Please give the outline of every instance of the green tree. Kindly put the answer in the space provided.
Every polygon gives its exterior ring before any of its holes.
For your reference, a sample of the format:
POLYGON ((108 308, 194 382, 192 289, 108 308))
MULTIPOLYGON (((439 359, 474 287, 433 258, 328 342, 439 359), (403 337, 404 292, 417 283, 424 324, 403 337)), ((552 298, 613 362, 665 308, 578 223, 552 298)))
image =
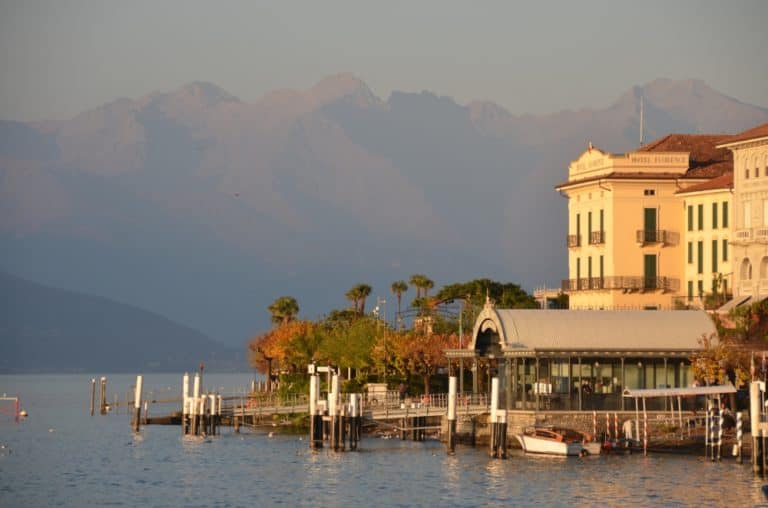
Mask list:
POLYGON ((273 301, 273 303, 269 305, 268 310, 271 315, 271 322, 274 324, 284 324, 294 320, 300 309, 296 299, 290 296, 281 296, 273 301))
POLYGON ((436 298, 440 301, 461 297, 475 306, 482 306, 486 300, 486 295, 493 299, 499 308, 538 308, 538 304, 532 295, 523 290, 519 285, 511 283, 502 283, 488 279, 476 279, 471 281, 446 285, 438 291, 436 298))

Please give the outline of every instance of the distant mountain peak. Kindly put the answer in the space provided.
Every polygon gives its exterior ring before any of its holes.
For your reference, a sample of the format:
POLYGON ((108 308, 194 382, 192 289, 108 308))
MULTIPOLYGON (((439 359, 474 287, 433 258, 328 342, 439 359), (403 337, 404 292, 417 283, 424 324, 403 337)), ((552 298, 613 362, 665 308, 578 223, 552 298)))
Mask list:
POLYGON ((470 116, 473 122, 486 121, 494 121, 500 119, 507 118, 511 116, 509 112, 501 106, 494 102, 490 101, 481 101, 480 100, 470 102, 467 107, 470 109, 470 116))
POLYGON ((313 103, 316 107, 320 107, 326 104, 343 99, 352 102, 356 105, 362 107, 381 106, 383 103, 379 98, 375 96, 366 83, 351 73, 340 73, 323 78, 310 89, 307 93, 313 103))
POLYGON ((238 98, 230 94, 220 87, 212 83, 203 81, 194 81, 180 87, 175 94, 193 98, 210 107, 222 102, 241 102, 238 98))

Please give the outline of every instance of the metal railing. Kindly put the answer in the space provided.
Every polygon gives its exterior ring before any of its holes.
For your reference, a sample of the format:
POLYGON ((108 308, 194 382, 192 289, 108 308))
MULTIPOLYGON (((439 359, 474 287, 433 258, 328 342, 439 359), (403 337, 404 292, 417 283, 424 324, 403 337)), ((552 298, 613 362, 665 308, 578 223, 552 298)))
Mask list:
POLYGON ((581 245, 581 236, 579 235, 568 235, 567 238, 567 246, 570 248, 580 247, 581 245))
POLYGON ((568 279, 562 280, 561 289, 564 291, 576 291, 602 289, 633 291, 663 290, 661 291, 677 291, 680 286, 679 279, 667 277, 622 276, 607 276, 600 278, 592 278, 568 279))
POLYGON ((589 243, 592 245, 597 245, 606 243, 605 242, 605 232, 603 231, 594 231, 590 233, 589 243))
POLYGON ((664 244, 668 243, 670 235, 669 231, 665 230, 637 230, 636 235, 637 242, 643 244, 656 243, 660 243, 664 244))
POLYGON ((734 240, 743 242, 750 241, 752 237, 752 228, 747 228, 745 229, 739 229, 734 232, 734 240))

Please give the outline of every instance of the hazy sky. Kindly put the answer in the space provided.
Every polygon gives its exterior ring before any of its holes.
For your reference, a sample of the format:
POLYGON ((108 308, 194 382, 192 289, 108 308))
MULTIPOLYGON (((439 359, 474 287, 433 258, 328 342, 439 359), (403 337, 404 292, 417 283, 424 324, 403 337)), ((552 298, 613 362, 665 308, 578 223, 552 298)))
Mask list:
POLYGON ((135 98, 156 90, 171 90, 191 80, 212 81, 245 101, 253 101, 265 92, 277 88, 307 88, 329 73, 352 72, 368 83, 375 93, 385 99, 393 89, 408 91, 430 90, 465 103, 473 99, 492 99, 514 113, 540 113, 607 105, 630 87, 659 77, 703 79, 712 87, 742 101, 768 107, 768 1, 557 2, 339 1, 120 1, 44 0, 16 1, 0 0, 0 119, 30 120, 67 117, 121 96, 135 98))

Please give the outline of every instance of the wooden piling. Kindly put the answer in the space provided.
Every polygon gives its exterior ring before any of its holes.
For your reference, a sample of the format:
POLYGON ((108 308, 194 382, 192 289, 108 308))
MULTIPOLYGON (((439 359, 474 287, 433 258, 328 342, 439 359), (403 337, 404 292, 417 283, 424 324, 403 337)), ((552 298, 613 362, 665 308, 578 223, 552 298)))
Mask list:
POLYGON ((750 418, 752 442, 752 460, 753 472, 756 474, 762 474, 762 440, 759 439, 760 433, 759 427, 760 421, 760 392, 758 382, 750 382, 750 418))
POLYGON ((143 376, 137 375, 135 388, 134 399, 134 415, 133 428, 134 432, 138 432, 140 430, 141 408, 142 389, 143 381, 143 376))
POLYGON ((737 436, 737 451, 738 463, 741 464, 743 463, 743 415, 741 410, 737 414, 736 430, 737 436))
POLYGON ((491 403, 489 420, 490 426, 490 451, 489 453, 491 457, 496 458, 497 457, 498 443, 498 425, 497 421, 498 403, 498 397, 499 393, 498 384, 498 377, 493 377, 491 380, 491 403))
POLYGON ((92 416, 94 415, 95 407, 96 384, 96 379, 92 377, 91 382, 91 388, 90 409, 90 415, 92 416))
POLYGON ((448 422, 448 429, 447 450, 448 454, 452 455, 455 454, 456 424, 457 385, 457 377, 452 375, 449 379, 448 402, 447 418, 448 422))
POLYGON ((190 402, 190 434, 195 435, 199 435, 199 407, 200 385, 200 381, 201 381, 199 373, 196 373, 193 382, 193 390, 190 402))
POLYGON ((107 412, 106 392, 107 378, 103 376, 100 379, 100 414, 104 416, 107 412))

